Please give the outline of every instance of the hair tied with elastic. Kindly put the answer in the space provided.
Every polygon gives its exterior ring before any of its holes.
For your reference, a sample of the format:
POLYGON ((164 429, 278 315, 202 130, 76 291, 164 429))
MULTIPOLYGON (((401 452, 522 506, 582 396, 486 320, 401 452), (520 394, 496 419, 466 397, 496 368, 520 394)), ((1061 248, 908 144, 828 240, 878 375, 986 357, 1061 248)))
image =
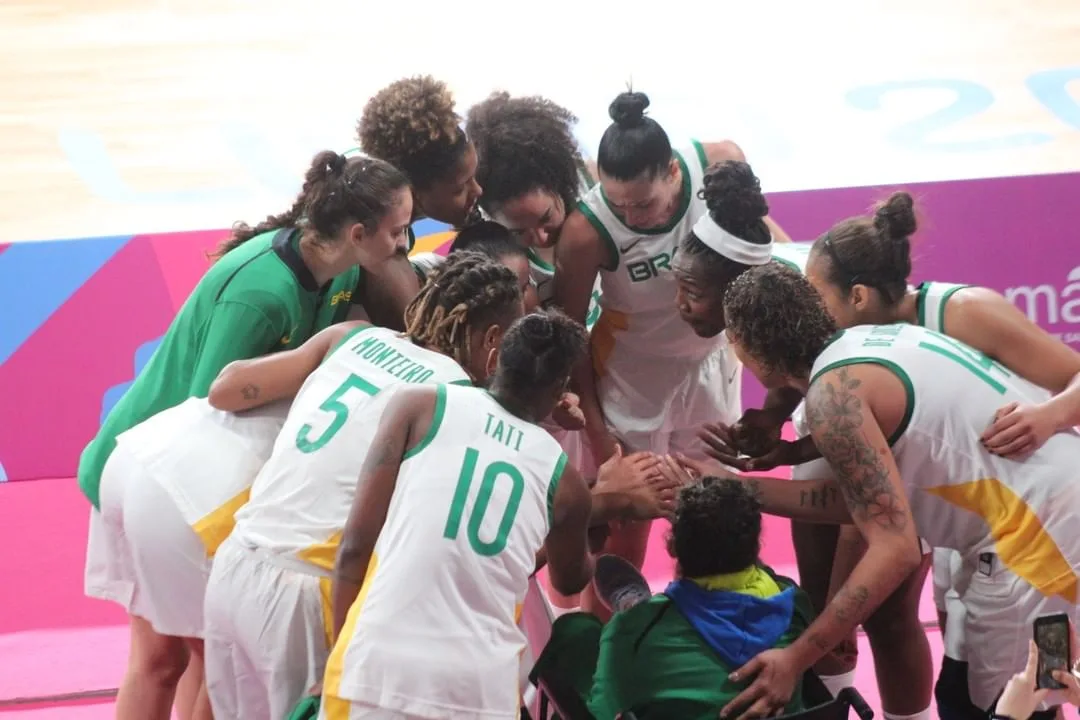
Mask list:
POLYGON ((328 159, 327 166, 330 174, 340 174, 345 169, 348 160, 343 154, 337 153, 333 153, 328 159))
POLYGON ((649 97, 645 93, 629 91, 619 94, 612 102, 609 107, 609 115, 616 125, 624 129, 634 128, 644 123, 646 110, 650 104, 649 97))
POLYGON ((532 313, 522 319, 521 331, 523 338, 528 346, 535 351, 543 350, 550 343, 554 334, 554 327, 549 317, 540 313, 532 313))

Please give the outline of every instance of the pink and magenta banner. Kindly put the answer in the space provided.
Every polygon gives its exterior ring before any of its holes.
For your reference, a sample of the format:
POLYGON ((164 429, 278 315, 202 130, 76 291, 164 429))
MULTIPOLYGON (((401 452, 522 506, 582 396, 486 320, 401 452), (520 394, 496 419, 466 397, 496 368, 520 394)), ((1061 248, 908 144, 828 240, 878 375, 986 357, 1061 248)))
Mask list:
MULTIPOLYGON (((148 359, 171 319, 209 264, 205 254, 223 238, 225 230, 0 245, 0 459, 0 481, 73 476, 81 450, 96 431, 103 416, 148 359)), ((916 196, 922 222, 915 246, 915 281, 927 279, 985 285, 1003 293, 1034 320, 1079 350, 1080 346, 1080 174, 1042 176, 905 185, 916 196)), ((794 238, 813 239, 839 219, 861 213, 895 188, 858 188, 773 194, 770 198, 772 214, 794 238)), ((758 403, 761 392, 747 379, 746 403, 758 403)), ((422 235, 439 232, 440 227, 421 228, 419 249, 429 250, 422 235)))

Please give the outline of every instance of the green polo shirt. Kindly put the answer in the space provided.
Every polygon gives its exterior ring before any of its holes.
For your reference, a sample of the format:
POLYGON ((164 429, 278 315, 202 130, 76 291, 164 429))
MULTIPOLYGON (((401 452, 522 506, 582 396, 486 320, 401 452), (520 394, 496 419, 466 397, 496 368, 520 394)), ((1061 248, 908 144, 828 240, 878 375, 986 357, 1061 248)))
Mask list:
POLYGON ((100 430, 81 455, 78 471, 79 487, 95 507, 99 507, 99 485, 103 468, 116 443, 116 437, 144 420, 191 397, 206 397, 210 386, 223 367, 233 361, 298 347, 314 334, 332 324, 346 319, 354 292, 362 278, 360 267, 351 268, 320 288, 301 259, 297 248, 300 232, 291 228, 268 232, 255 237, 224 255, 208 270, 176 315, 151 359, 107 417, 100 430))

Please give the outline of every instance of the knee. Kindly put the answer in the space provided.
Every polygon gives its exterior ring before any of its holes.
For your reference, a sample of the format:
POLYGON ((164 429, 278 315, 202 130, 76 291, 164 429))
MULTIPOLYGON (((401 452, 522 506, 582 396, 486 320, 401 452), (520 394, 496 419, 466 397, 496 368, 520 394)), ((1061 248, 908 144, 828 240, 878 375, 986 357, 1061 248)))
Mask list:
POLYGON ((856 633, 852 632, 849 637, 844 639, 833 648, 814 666, 814 670, 821 676, 833 676, 848 673, 855 670, 858 658, 858 645, 856 633))
POLYGON ((915 635, 926 633, 918 616, 917 608, 904 607, 900 608, 883 606, 865 620, 863 626, 872 643, 887 642, 901 644, 915 635))
POLYGON ((132 662, 139 674, 162 685, 171 686, 177 684, 184 673, 188 663, 189 655, 188 648, 182 640, 175 638, 161 638, 160 641, 155 640, 132 652, 132 662))

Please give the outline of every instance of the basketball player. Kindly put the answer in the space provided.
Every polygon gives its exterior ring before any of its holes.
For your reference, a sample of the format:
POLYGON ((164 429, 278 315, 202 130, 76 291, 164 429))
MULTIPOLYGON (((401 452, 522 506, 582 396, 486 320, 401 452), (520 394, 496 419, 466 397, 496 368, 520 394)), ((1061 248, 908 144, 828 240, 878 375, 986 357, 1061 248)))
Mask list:
MULTIPOLYGON (((907 322, 946 334, 972 346, 1026 380, 1058 394, 1039 405, 1020 409, 1008 405, 982 436, 990 450, 1017 459, 1030 453, 1055 432, 1064 431, 1080 421, 1080 355, 1039 328, 999 294, 985 288, 930 281, 913 288, 907 282, 911 270, 910 239, 917 226, 911 195, 899 191, 879 206, 872 217, 852 218, 839 223, 813 245, 806 267, 807 275, 840 327, 907 322)), ((875 667, 886 713, 893 717, 929 717, 932 679, 930 648, 918 613, 921 593, 930 559, 867 621, 865 628, 876 652, 875 667)), ((855 528, 795 522, 792 529, 801 575, 806 578, 817 608, 843 583, 863 550, 863 541, 855 528), (831 589, 816 580, 831 578, 831 589)), ((949 705, 965 685, 963 620, 949 627, 944 619, 946 604, 961 612, 951 574, 960 570, 959 557, 949 549, 937 549, 934 558, 934 586, 946 652, 938 689, 938 712, 947 719, 949 705)), ((853 633, 818 669, 835 689, 852 684, 858 646, 853 633)), ((792 449, 793 458, 810 459, 818 456, 808 436, 803 450, 792 449)), ((804 478, 809 466, 795 468, 794 478, 804 478)), ((778 411, 777 420, 791 409, 778 411)))
POLYGON ((592 560, 586 544, 592 501, 583 477, 569 465, 558 443, 535 422, 549 415, 563 393, 572 367, 584 356, 588 342, 584 328, 560 314, 534 313, 519 320, 506 334, 489 391, 445 385, 404 389, 391 400, 365 463, 336 564, 333 587, 335 626, 340 633, 326 671, 321 719, 472 717, 516 719, 519 710, 518 659, 526 644, 516 621, 539 550, 544 547, 553 586, 566 595, 578 592, 592 577, 592 560))
MULTIPOLYGON (((448 254, 465 251, 478 252, 514 271, 518 277, 526 313, 532 312, 538 306, 537 287, 531 273, 528 251, 516 241, 509 230, 496 222, 488 221, 478 221, 457 232, 448 254)), ((443 264, 445 258, 436 252, 416 254, 409 259, 421 280, 426 280, 428 274, 443 264)))
POLYGON ((1080 561, 1080 537, 1071 529, 1080 506, 1080 487, 1072 477, 1080 442, 1076 432, 1057 433, 1022 461, 1006 459, 986 447, 982 435, 1004 404, 1035 405, 1046 402, 1050 395, 968 345, 937 332, 905 323, 881 326, 861 325, 839 333, 821 298, 805 278, 775 263, 748 271, 731 284, 724 303, 728 335, 742 360, 767 388, 793 387, 806 393, 806 424, 826 463, 811 481, 750 479, 770 512, 817 522, 855 522, 867 541, 867 550, 821 616, 792 648, 760 655, 736 673, 740 679, 758 677, 728 709, 748 707, 752 716, 776 710, 790 695, 791 681, 823 656, 890 595, 920 564, 919 535, 935 546, 960 552, 967 582, 958 592, 965 610, 964 637, 980 650, 968 656, 969 711, 964 717, 983 717, 1016 668, 1023 665, 1033 618, 1056 611, 1075 615, 1080 586, 1075 569, 1080 561))
MULTIPOLYGON (((212 556, 228 532, 235 509, 245 501, 252 481, 269 456, 289 406, 278 403, 239 416, 214 409, 205 398, 191 398, 159 413, 117 437, 117 444, 103 473, 102 484, 123 486, 124 550, 131 563, 131 616, 149 625, 155 634, 155 648, 174 660, 173 676, 178 679, 188 652, 201 669, 203 654, 203 605, 212 556)), ((168 720, 171 716, 172 697, 157 692, 137 670, 144 647, 132 647, 127 681, 120 687, 116 706, 128 717, 133 706, 145 720, 168 720)), ((203 687, 191 713, 198 720, 210 720, 212 713, 203 687)))
MULTIPOLYGON (((92 505, 87 553, 86 594, 132 608, 135 579, 131 559, 125 552, 122 508, 123 486, 118 482, 104 483, 103 471, 121 433, 190 397, 204 397, 214 377, 230 361, 299 346, 314 332, 345 317, 351 301, 367 301, 384 279, 364 280, 369 272, 398 262, 407 263, 403 245, 413 203, 406 178, 389 164, 371 159, 346 160, 332 151, 316 154, 293 208, 252 228, 241 223, 218 252, 218 260, 206 273, 174 319, 150 361, 111 412, 80 458, 78 483, 92 505)), ((146 717, 145 710, 169 705, 187 658, 169 651, 175 645, 162 639, 141 617, 132 618, 132 650, 128 673, 118 701, 118 717, 146 717)), ((194 666, 179 706, 181 717, 189 718, 202 669, 194 666)), ((373 316, 401 314, 402 303, 394 312, 370 303, 366 307, 373 316)), ((381 299, 401 296, 395 289, 382 287, 381 299)), ((112 473, 113 480, 122 480, 125 473, 112 473)))
MULTIPOLYGON (((730 142, 705 146, 695 142, 684 152, 674 152, 664 128, 644 114, 649 100, 643 93, 621 93, 608 108, 613 121, 602 137, 598 153, 599 184, 589 191, 563 226, 556 249, 554 301, 576 320, 584 320, 598 272, 602 281, 601 314, 591 334, 590 361, 579 366, 574 377, 592 451, 599 462, 613 455, 616 440, 632 451, 648 450, 658 454, 693 450, 699 425, 722 418, 736 419, 740 411, 741 381, 739 364, 722 338, 700 338, 680 319, 674 303, 676 290, 671 264, 679 243, 706 212, 699 193, 705 168, 716 160, 743 159, 741 151, 730 142)), ((607 550, 642 566, 649 530, 647 522, 615 529, 607 550)), ((606 609, 588 600, 586 610, 607 617, 606 609)))
POLYGON ((236 528, 217 553, 206 595, 207 688, 216 716, 257 720, 282 718, 322 675, 328 647, 329 576, 355 488, 360 460, 378 425, 385 397, 382 391, 401 383, 462 383, 484 379, 488 353, 496 347, 505 328, 523 313, 517 279, 510 270, 476 254, 462 253, 450 259, 429 281, 406 311, 407 335, 367 325, 356 325, 327 352, 326 344, 311 344, 283 357, 249 364, 245 382, 262 401, 296 396, 272 455, 253 485, 249 502, 236 513, 236 528))
MULTIPOLYGON (((467 129, 478 151, 477 179, 487 190, 480 200, 481 210, 511 230, 528 250, 530 263, 541 303, 547 305, 552 298, 556 242, 568 214, 595 183, 595 174, 583 156, 573 132, 577 119, 572 112, 541 96, 511 97, 507 92, 496 92, 485 100, 471 107, 467 114, 467 129)), ((597 281, 585 320, 586 327, 590 329, 599 315, 599 285, 597 281)))
POLYGON ((482 190, 476 179, 477 151, 461 126, 462 119, 455 111, 455 101, 447 85, 429 76, 416 76, 396 81, 380 91, 369 100, 357 125, 359 144, 364 153, 388 162, 401 169, 409 179, 414 191, 414 221, 425 217, 459 228, 464 227, 475 214, 482 190))

